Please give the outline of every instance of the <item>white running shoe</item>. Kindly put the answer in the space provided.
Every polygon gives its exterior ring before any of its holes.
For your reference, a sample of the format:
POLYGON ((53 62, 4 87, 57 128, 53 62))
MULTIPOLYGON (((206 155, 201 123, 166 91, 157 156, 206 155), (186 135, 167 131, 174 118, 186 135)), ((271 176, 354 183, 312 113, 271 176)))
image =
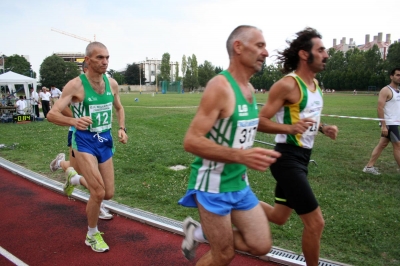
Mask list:
POLYGON ((108 220, 109 220, 113 218, 113 215, 110 213, 108 209, 106 209, 104 204, 102 201, 100 208, 99 219, 108 220))
POLYGON ((371 166, 373 167, 366 167, 368 166, 364 167, 363 172, 365 173, 369 173, 375 175, 380 175, 380 171, 379 173, 378 168, 371 166))
POLYGON ((191 260, 193 260, 195 257, 196 250, 199 244, 199 242, 194 239, 194 230, 201 225, 190 217, 188 217, 184 220, 183 224, 183 228, 185 235, 185 237, 183 241, 181 246, 182 252, 186 259, 191 260))
POLYGON ((65 154, 63 153, 59 153, 56 157, 50 164, 50 169, 53 173, 54 172, 59 169, 61 169, 61 166, 56 163, 59 161, 65 161, 65 154))

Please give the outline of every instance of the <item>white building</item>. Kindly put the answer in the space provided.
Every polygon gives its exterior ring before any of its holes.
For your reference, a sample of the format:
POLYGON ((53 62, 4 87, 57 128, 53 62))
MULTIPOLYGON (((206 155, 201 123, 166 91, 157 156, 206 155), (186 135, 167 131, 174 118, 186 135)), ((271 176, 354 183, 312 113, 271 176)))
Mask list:
POLYGON ((388 48, 391 44, 391 34, 386 34, 386 41, 383 40, 383 35, 381 31, 378 35, 374 36, 373 41, 370 41, 370 36, 368 33, 365 37, 365 44, 361 45, 356 45, 356 44, 353 40, 353 38, 350 38, 350 40, 349 44, 346 43, 346 39, 344 36, 341 40, 339 44, 337 44, 337 40, 333 38, 333 47, 335 50, 339 50, 345 52, 356 47, 361 50, 365 51, 370 49, 375 45, 377 45, 379 50, 381 54, 381 58, 385 60, 388 52, 388 48))
MULTIPOLYGON (((148 59, 147 56, 145 61, 138 62, 135 64, 140 64, 142 69, 144 70, 144 75, 146 79, 145 83, 147 84, 156 82, 156 76, 160 74, 161 72, 161 60, 157 59, 148 59)), ((176 64, 179 64, 176 62, 170 62, 170 79, 171 81, 175 81, 176 64)))

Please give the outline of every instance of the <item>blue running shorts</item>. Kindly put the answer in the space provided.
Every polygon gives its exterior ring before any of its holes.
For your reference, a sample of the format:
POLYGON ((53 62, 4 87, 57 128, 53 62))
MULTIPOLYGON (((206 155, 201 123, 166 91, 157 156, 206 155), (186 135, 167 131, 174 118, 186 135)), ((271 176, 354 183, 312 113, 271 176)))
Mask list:
POLYGON ((71 126, 70 127, 68 133, 67 146, 70 147, 71 147, 72 143, 71 145, 72 141, 72 136, 73 132, 75 129, 75 127, 71 126))
POLYGON ((239 191, 232 192, 216 193, 210 193, 192 189, 187 191, 187 192, 177 203, 181 205, 187 207, 193 207, 197 208, 196 200, 194 196, 196 196, 197 201, 208 211, 217 215, 224 216, 230 214, 232 210, 237 210, 246 211, 251 209, 258 205, 259 201, 255 194, 254 194, 249 186, 239 191))
POLYGON ((72 148, 77 151, 82 152, 88 153, 94 155, 97 159, 99 163, 103 163, 113 156, 115 149, 113 144, 113 140, 111 135, 111 131, 109 130, 105 132, 98 133, 92 132, 85 130, 83 131, 79 130, 75 130, 72 137, 72 148))

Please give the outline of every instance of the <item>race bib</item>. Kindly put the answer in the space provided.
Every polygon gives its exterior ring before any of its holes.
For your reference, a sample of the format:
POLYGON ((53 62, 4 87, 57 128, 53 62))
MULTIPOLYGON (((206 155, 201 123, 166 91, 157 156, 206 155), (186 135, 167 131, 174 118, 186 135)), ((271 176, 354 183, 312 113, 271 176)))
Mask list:
POLYGON ((259 119, 255 118, 256 119, 238 121, 236 131, 234 137, 233 148, 244 149, 248 149, 252 147, 254 142, 257 131, 259 119))
POLYGON ((318 134, 318 130, 320 123, 321 112, 320 111, 321 108, 317 108, 315 109, 308 109, 304 110, 304 117, 302 118, 312 118, 314 121, 307 130, 302 134, 306 136, 316 135, 318 134))
POLYGON ((89 114, 91 118, 93 123, 90 126, 90 131, 93 132, 102 132, 106 130, 111 129, 112 115, 112 104, 111 102, 106 104, 90 105, 89 108, 89 114))

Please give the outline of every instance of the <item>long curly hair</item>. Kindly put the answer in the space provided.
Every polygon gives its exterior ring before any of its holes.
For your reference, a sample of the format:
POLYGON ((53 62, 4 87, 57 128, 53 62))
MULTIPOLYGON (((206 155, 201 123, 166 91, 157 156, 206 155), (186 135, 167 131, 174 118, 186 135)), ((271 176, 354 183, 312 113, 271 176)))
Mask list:
POLYGON ((311 50, 313 46, 312 39, 316 37, 322 39, 321 34, 311 27, 308 27, 303 30, 296 33, 297 38, 291 41, 288 40, 286 41, 289 45, 289 47, 282 51, 279 51, 277 56, 278 60, 278 63, 282 64, 283 66, 282 72, 286 74, 291 72, 297 69, 299 61, 298 51, 303 50, 310 53, 310 57, 307 59, 310 64, 313 60, 313 56, 311 50))

